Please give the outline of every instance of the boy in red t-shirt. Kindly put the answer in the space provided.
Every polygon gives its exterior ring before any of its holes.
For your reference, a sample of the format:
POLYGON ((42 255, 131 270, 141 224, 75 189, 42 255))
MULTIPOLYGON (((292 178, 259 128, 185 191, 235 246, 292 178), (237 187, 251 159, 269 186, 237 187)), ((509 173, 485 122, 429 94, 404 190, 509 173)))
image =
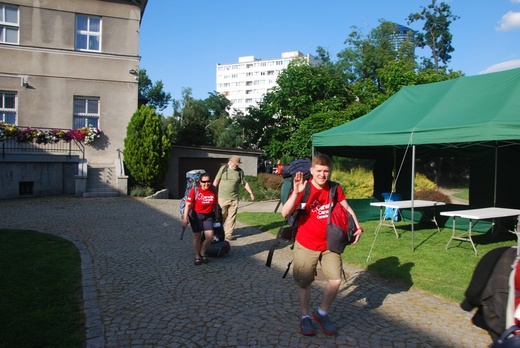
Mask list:
MULTIPOLYGON (((327 280, 323 294, 323 298, 317 310, 313 315, 314 320, 320 325, 324 333, 328 335, 333 335, 337 333, 336 327, 328 317, 328 311, 335 298, 341 282, 341 272, 342 264, 341 255, 327 249, 326 236, 327 223, 330 204, 330 187, 328 181, 332 162, 327 155, 318 155, 313 157, 310 171, 312 175, 312 179, 305 181, 302 172, 296 173, 293 182, 293 190, 282 209, 282 215, 286 218, 291 215, 300 204, 302 199, 305 186, 310 184, 310 193, 305 205, 301 207, 307 212, 299 218, 294 251, 293 276, 298 287, 299 302, 302 315, 300 326, 302 335, 314 335, 314 329, 308 310, 310 304, 311 286, 314 279, 317 263, 321 261, 321 268, 327 280)), ((337 193, 337 202, 345 207, 350 213, 354 219, 356 228, 354 245, 358 241, 363 231, 354 212, 346 201, 344 192, 338 184, 337 193)))
POLYGON ((214 220, 217 215, 218 205, 218 198, 216 192, 212 187, 209 174, 202 174, 198 190, 192 188, 188 194, 182 223, 182 227, 186 229, 189 220, 194 235, 193 244, 195 258, 194 265, 201 265, 203 262, 208 264, 208 259, 206 255, 206 251, 212 241, 214 232, 213 227, 214 220), (201 247, 201 238, 203 232, 205 237, 201 247), (197 190, 197 197, 194 196, 197 190))

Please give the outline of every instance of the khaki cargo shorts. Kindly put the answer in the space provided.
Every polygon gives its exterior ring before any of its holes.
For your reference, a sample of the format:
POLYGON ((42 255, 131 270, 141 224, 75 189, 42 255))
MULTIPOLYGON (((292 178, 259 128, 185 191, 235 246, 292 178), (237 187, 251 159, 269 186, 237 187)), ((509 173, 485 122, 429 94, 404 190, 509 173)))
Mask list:
POLYGON ((303 288, 305 288, 314 281, 316 268, 321 256, 321 269, 327 280, 336 280, 341 279, 341 274, 342 264, 341 255, 328 250, 324 251, 316 251, 305 248, 297 242, 295 242, 294 249, 293 277, 297 285, 303 288))

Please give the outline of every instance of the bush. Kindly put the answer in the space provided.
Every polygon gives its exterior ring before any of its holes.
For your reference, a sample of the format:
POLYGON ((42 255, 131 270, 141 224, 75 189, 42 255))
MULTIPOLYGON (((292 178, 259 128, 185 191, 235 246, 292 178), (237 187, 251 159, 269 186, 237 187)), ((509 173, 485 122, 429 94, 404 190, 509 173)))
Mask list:
POLYGON ((414 183, 415 191, 436 191, 438 188, 437 184, 427 178, 424 174, 418 173, 416 173, 414 183))
POLYGON ((131 196, 142 197, 146 197, 152 195, 154 192, 153 188, 149 187, 139 186, 135 186, 131 188, 130 193, 131 196))
POLYGON ((451 203, 450 197, 441 192, 437 190, 422 190, 420 191, 416 191, 414 195, 415 200, 416 199, 424 200, 439 201, 437 202, 451 203))
MULTIPOLYGON (((347 171, 338 169, 333 170, 331 177, 332 180, 340 183, 347 196, 348 199, 370 198, 373 194, 373 175, 371 171, 362 167, 354 167, 347 171)), ((255 196, 255 201, 274 200, 279 199, 283 178, 279 175, 263 173, 259 173, 257 177, 251 176, 246 176, 246 180, 249 184, 255 196)), ((432 200, 446 202, 450 202, 449 197, 438 191, 437 185, 428 179, 425 175, 418 173, 415 178, 415 188, 416 192, 414 198, 419 199, 432 200)), ((239 193, 240 200, 245 201, 250 201, 250 196, 241 185, 239 193)))
POLYGON ((340 183, 347 196, 348 199, 369 198, 373 196, 373 176, 371 171, 361 167, 355 167, 348 171, 338 170, 333 170, 331 179, 340 183))
MULTIPOLYGON (((280 190, 283 179, 282 177, 277 175, 264 173, 259 173, 257 177, 253 176, 246 176, 245 179, 249 184, 255 196, 255 200, 257 201, 276 200, 280 198, 280 190)), ((244 188, 243 186, 240 186, 239 191, 239 197, 241 201, 250 201, 250 196, 244 188)))
POLYGON ((280 175, 264 173, 259 173, 257 179, 262 185, 264 188, 269 189, 278 190, 281 188, 283 181, 283 177, 280 175))
POLYGON ((129 171, 130 176, 141 186, 157 188, 159 184, 163 182, 166 173, 168 169, 171 146, 172 131, 170 125, 165 129, 161 129, 161 119, 154 109, 143 105, 133 115, 127 127, 126 136, 124 140, 124 152, 125 166, 129 171))

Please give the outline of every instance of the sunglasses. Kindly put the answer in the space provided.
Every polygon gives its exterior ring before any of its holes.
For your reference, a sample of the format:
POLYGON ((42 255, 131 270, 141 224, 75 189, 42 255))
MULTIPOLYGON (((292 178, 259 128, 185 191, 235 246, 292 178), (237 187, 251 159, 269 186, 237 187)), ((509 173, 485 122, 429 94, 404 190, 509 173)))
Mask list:
POLYGON ((212 181, 207 180, 209 181, 199 181, 202 183, 209 183, 212 181))

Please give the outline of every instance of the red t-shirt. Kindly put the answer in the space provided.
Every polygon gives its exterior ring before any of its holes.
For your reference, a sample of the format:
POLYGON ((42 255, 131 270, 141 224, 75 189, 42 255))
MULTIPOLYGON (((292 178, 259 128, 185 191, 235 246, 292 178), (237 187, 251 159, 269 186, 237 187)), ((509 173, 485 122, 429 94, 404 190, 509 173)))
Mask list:
MULTIPOLYGON (((330 187, 328 182, 323 189, 318 189, 311 183, 312 177, 306 185, 310 185, 310 193, 305 206, 306 213, 299 218, 296 239, 301 245, 308 249, 318 251, 323 251, 327 250, 326 237, 326 229, 330 203, 330 187)), ((345 195, 341 187, 338 185, 336 196, 338 204, 345 199, 345 195)), ((299 205, 303 196, 303 192, 299 194, 295 203, 299 205)))
POLYGON ((191 202, 193 206, 194 211, 201 214, 209 214, 214 211, 214 207, 218 201, 217 196, 211 188, 206 190, 202 189, 202 187, 198 187, 198 195, 195 199, 195 188, 191 189, 186 199, 186 202, 191 202))

